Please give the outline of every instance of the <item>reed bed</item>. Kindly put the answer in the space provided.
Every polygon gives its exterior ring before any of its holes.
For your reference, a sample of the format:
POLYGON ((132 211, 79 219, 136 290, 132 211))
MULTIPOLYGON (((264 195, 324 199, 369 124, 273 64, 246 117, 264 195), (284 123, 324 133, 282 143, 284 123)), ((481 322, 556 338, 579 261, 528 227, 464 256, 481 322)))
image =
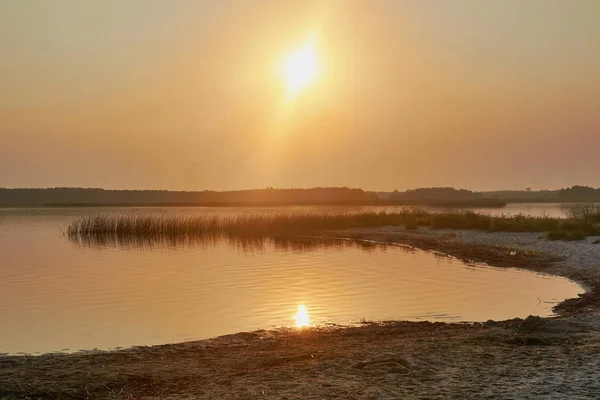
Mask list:
POLYGON ((239 252, 250 253, 260 253, 276 251, 285 252, 302 253, 319 249, 332 249, 341 251, 348 248, 359 248, 364 251, 371 252, 386 248, 387 245, 374 243, 370 241, 348 240, 334 238, 307 236, 278 236, 268 235, 248 237, 234 236, 223 236, 145 237, 130 236, 120 237, 112 235, 97 235, 99 236, 72 237, 73 242, 80 246, 88 248, 107 247, 117 247, 127 249, 142 249, 151 250, 165 247, 173 249, 186 248, 210 248, 224 242, 239 252))
POLYGON ((572 207, 567 210, 567 215, 569 219, 575 220, 586 221, 589 223, 600 223, 600 204, 589 204, 587 205, 580 205, 572 207))
POLYGON ((224 216, 192 216, 170 215, 126 215, 106 216, 102 215, 86 217, 74 221, 67 227, 67 236, 74 237, 106 235, 148 237, 159 236, 166 237, 189 236, 210 236, 219 235, 252 236, 270 234, 294 234, 331 229, 338 229, 354 227, 377 226, 396 224, 402 222, 398 218, 401 214, 373 213, 306 213, 302 214, 284 213, 272 214, 251 214, 224 216))
POLYGON ((73 221, 68 227, 66 232, 68 237, 75 240, 84 239, 93 241, 134 239, 139 241, 156 240, 181 240, 181 238, 200 238, 243 237, 248 238, 269 235, 295 235, 310 234, 330 230, 388 226, 404 226, 408 229, 415 229, 421 226, 429 227, 433 229, 478 229, 488 231, 529 232, 547 232, 547 238, 551 240, 576 240, 591 236, 600 235, 600 207, 593 208, 579 208, 569 211, 567 218, 541 217, 522 215, 503 215, 495 216, 466 211, 430 212, 418 209, 407 208, 399 212, 300 213, 262 213, 258 214, 185 216, 172 214, 93 216, 86 217, 73 221))

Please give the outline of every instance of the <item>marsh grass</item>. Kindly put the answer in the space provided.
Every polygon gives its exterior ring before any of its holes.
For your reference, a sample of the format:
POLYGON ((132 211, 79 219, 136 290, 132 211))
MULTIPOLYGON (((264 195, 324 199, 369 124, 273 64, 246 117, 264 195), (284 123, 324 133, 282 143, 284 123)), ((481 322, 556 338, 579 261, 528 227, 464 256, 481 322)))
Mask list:
POLYGON ((126 249, 138 249, 151 250, 165 247, 173 249, 186 248, 210 248, 224 243, 240 252, 249 253, 260 253, 276 251, 298 253, 302 253, 319 249, 331 249, 341 251, 348 248, 358 248, 366 252, 373 252, 379 249, 385 249, 388 245, 375 243, 370 241, 350 240, 335 238, 322 238, 311 236, 283 236, 265 235, 248 237, 244 236, 217 236, 213 235, 203 236, 184 236, 166 237, 162 236, 142 237, 131 235, 126 236, 104 235, 95 235, 93 236, 79 236, 70 238, 78 246, 90 248, 105 247, 116 247, 126 249))
POLYGON ((552 241, 557 240, 574 241, 583 240, 587 237, 584 231, 578 230, 572 231, 558 230, 554 230, 547 233, 547 239, 552 241))
POLYGON ((583 205, 572 207, 567 210, 567 215, 569 219, 575 220, 586 221, 591 224, 600 223, 600 204, 590 204, 588 205, 583 205))
POLYGON ((322 231, 383 226, 404 226, 408 229, 417 229, 422 226, 434 229, 476 229, 488 231, 527 232, 545 232, 548 240, 579 240, 591 235, 600 235, 600 207, 577 209, 570 210, 567 218, 541 217, 522 215, 503 215, 495 216, 466 211, 429 212, 419 209, 407 208, 397 212, 296 213, 265 213, 234 215, 219 215, 189 216, 156 214, 144 215, 104 215, 84 217, 74 221, 68 226, 66 233, 69 238, 91 242, 136 240, 142 242, 161 240, 166 241, 176 241, 196 239, 217 240, 224 237, 249 238, 270 235, 294 235, 315 234, 322 231))

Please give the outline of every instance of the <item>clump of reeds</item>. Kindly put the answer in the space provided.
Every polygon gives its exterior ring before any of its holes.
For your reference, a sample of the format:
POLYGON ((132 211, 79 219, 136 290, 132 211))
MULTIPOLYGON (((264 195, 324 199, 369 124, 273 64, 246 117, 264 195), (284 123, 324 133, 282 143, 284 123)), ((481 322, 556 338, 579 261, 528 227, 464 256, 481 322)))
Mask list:
POLYGON ((250 214, 227 216, 214 216, 142 215, 90 216, 72 222, 67 229, 68 237, 101 236, 106 235, 120 237, 128 236, 145 237, 159 236, 164 237, 192 236, 233 235, 253 236, 268 234, 295 234, 330 229, 371 226, 396 225, 402 222, 399 218, 399 214, 392 214, 372 212, 368 213, 311 213, 299 214, 285 213, 263 214, 250 214))
POLYGON ((179 240, 183 238, 255 237, 267 235, 288 235, 311 234, 324 231, 367 227, 402 226, 413 229, 423 226, 435 229, 477 229, 489 231, 530 232, 555 232, 546 236, 551 240, 563 239, 574 240, 600 234, 600 211, 571 211, 567 218, 541 217, 522 215, 503 215, 495 216, 466 211, 429 212, 418 209, 407 208, 397 212, 296 213, 262 213, 258 214, 190 216, 178 215, 126 215, 85 217, 72 222, 66 230, 69 239, 85 239, 89 241, 158 240, 179 240))
POLYGON ((600 223, 600 204, 590 204, 586 205, 581 205, 569 208, 567 211, 567 215, 569 219, 577 220, 586 221, 591 224, 596 223, 600 223))
POLYGON ((343 250, 347 248, 359 248, 364 251, 370 252, 387 246, 383 244, 378 244, 370 241, 350 240, 335 238, 322 238, 311 236, 254 236, 250 237, 242 236, 211 236, 155 237, 143 237, 131 236, 117 237, 113 235, 100 235, 96 236, 71 237, 75 244, 86 247, 117 247, 129 249, 153 249, 157 247, 179 248, 190 247, 209 248, 225 242, 231 247, 244 252, 257 253, 277 251, 301 253, 318 249, 328 249, 343 250))
POLYGON ((574 241, 583 240, 588 236, 583 231, 579 230, 573 231, 558 230, 554 230, 547 233, 547 239, 552 241, 557 240, 574 241))
POLYGON ((600 235, 600 205, 596 204, 590 204, 586 205, 581 205, 569 208, 566 213, 567 218, 561 220, 559 224, 548 232, 547 237, 548 240, 565 240, 569 241, 582 240, 589 236, 596 236, 600 235))

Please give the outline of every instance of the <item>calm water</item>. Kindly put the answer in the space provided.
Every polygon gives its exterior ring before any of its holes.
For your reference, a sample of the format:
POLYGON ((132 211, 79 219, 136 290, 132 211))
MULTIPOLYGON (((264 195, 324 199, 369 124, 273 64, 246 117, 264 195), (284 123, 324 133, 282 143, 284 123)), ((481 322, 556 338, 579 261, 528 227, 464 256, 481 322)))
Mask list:
MULTIPOLYGON (((554 302, 575 296, 583 291, 571 281, 518 270, 466 265, 456 260, 394 246, 355 245, 351 242, 275 241, 192 243, 173 245, 156 244, 140 247, 75 245, 59 233, 74 217, 94 213, 155 212, 195 214, 205 212, 237 213, 249 211, 237 209, 110 209, 0 209, 0 352, 41 352, 149 345, 212 337, 229 333, 281 326, 295 326, 294 315, 301 304, 306 306, 311 324, 337 323, 346 324, 365 318, 369 320, 407 319, 412 320, 475 321, 550 314, 554 302)), ((256 212, 273 212, 267 208, 256 212)))

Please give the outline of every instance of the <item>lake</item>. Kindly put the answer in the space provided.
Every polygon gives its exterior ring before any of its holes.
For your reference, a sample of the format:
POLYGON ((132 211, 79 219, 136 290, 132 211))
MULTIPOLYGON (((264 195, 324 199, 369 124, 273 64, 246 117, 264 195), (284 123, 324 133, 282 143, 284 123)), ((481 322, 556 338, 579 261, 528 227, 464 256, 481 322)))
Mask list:
MULTIPOLYGON (((162 243, 134 246, 120 244, 86 245, 69 241, 61 232, 76 217, 90 214, 161 213, 192 215, 207 213, 232 214, 250 212, 271 212, 275 209, 205 208, 71 208, 47 209, 0 209, 0 353, 36 353, 160 344, 213 337, 232 333, 300 324, 351 324, 366 320, 484 321, 490 319, 499 320, 530 315, 549 316, 555 303, 582 293, 582 288, 569 280, 516 269, 502 269, 481 265, 467 265, 457 260, 399 246, 385 246, 347 241, 327 241, 305 238, 301 240, 216 240, 208 242, 162 243)), ((307 207, 293 207, 288 212, 307 211, 307 207)), ((312 207, 326 212, 331 208, 312 207)))

